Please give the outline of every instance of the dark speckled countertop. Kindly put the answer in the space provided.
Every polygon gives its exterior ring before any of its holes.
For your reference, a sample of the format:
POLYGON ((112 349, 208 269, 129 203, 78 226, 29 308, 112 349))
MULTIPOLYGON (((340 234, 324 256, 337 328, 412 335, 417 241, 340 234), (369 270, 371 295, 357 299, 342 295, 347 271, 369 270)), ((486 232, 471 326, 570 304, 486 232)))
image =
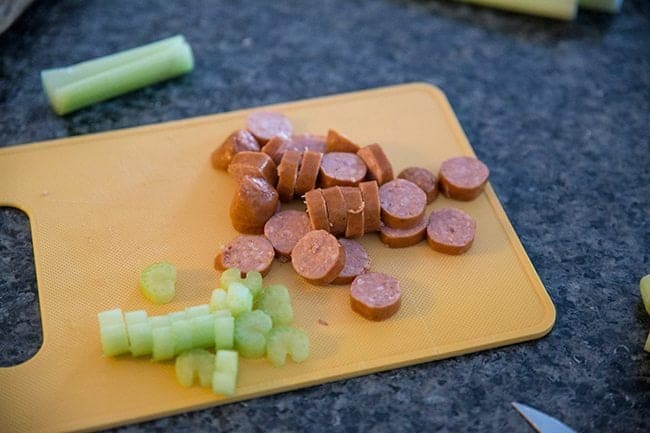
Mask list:
MULTIPOLYGON (((447 1, 338 0, 334 1, 113 1, 38 1, 0 38, 0 146, 116 129, 278 102, 421 80, 444 89, 478 156, 492 168, 491 182, 557 308, 557 321, 550 335, 540 340, 123 427, 118 431, 333 432, 532 432, 508 404, 519 400, 553 414, 580 432, 650 432, 650 357, 642 349, 650 324, 638 296, 638 279, 650 270, 650 1, 626 0, 619 16, 582 12, 576 22, 565 23, 493 11, 447 1), (37 74, 42 69, 70 64, 179 33, 186 35, 197 57, 194 73, 60 118, 48 109, 37 74)), ((0 208, 0 365, 7 366, 31 357, 41 343, 29 227, 17 211, 0 208)))

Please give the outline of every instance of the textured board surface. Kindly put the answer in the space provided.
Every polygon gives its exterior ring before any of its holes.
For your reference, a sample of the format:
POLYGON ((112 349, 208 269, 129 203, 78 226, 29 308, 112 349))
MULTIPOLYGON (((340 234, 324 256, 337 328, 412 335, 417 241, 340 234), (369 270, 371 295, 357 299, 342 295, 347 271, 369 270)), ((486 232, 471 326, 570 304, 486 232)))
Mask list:
MULTIPOLYGON (((210 168, 209 154, 232 130, 243 127, 247 110, 156 125, 0 149, 0 205, 16 206, 30 215, 44 338, 42 349, 31 359, 21 365, 0 369, 0 423, 8 431, 59 431, 100 428, 205 407, 541 337, 551 329, 555 318, 555 309, 490 186, 473 202, 453 202, 440 196, 427 211, 451 205, 471 213, 477 220, 477 238, 471 250, 462 256, 448 256, 435 252, 425 243, 405 249, 388 249, 374 235, 361 238, 372 259, 372 269, 399 277, 403 291, 403 306, 393 318, 381 323, 368 322, 350 310, 346 286, 315 287, 296 277, 290 264, 275 263, 265 282, 283 282, 290 287, 296 315, 294 324, 310 333, 312 353, 307 362, 276 369, 264 360, 243 360, 236 397, 225 399, 200 388, 185 389, 176 382, 172 363, 153 363, 145 359, 102 357, 95 314, 119 306, 125 311, 145 308, 151 316, 207 302, 219 275, 211 266, 218 247, 237 235, 229 221, 228 206, 236 183, 226 174, 210 168), (157 307, 145 300, 137 289, 139 272, 151 262, 168 259, 179 267, 177 296, 172 303, 157 307)), ((410 84, 271 106, 291 118, 296 132, 325 133, 328 128, 340 130, 361 144, 381 142, 397 172, 409 165, 422 165, 436 172, 441 162, 450 156, 474 154, 442 92, 424 84, 410 84)))

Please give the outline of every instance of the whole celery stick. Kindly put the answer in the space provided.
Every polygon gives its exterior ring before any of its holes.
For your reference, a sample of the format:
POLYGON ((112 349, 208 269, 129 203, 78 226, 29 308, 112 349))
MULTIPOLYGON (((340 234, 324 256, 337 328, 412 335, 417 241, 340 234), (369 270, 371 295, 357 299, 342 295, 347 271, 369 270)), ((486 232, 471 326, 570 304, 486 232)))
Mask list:
POLYGON ((623 2, 623 0, 579 0, 579 7, 584 8, 591 9, 601 11, 613 13, 617 13, 619 12, 623 2))
POLYGON ((570 20, 575 18, 577 11, 577 6, 578 0, 457 0, 462 2, 469 3, 506 10, 514 12, 537 15, 546 17, 566 20, 570 20))
POLYGON ((81 63, 65 68, 43 71, 41 77, 51 105, 56 113, 62 115, 86 106, 183 74, 192 70, 194 61, 191 49, 181 35, 141 47, 81 63))

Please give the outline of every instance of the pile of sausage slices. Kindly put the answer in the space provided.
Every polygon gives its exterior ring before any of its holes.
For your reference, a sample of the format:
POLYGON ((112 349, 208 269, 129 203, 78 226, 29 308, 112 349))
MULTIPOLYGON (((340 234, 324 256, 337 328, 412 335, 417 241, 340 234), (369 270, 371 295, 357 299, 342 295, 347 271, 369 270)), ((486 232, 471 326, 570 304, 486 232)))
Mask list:
POLYGON ((426 238, 433 250, 448 254, 461 254, 471 248, 477 224, 471 216, 455 207, 440 209, 425 217, 425 206, 436 198, 439 190, 449 198, 464 201, 472 200, 481 194, 489 175, 487 166, 473 157, 455 157, 442 162, 438 178, 429 170, 419 167, 405 168, 395 179, 392 166, 379 143, 361 147, 342 134, 330 129, 326 137, 309 134, 294 135, 291 121, 279 112, 257 111, 246 117, 246 128, 233 132, 212 154, 212 164, 215 169, 227 171, 237 182, 238 186, 231 203, 230 212, 233 227, 242 234, 223 247, 215 259, 216 269, 238 268, 244 273, 254 270, 267 275, 275 257, 283 261, 291 261, 293 268, 302 278, 316 285, 351 284, 350 297, 352 309, 369 320, 382 320, 391 316, 399 309, 401 298, 400 282, 393 276, 370 271, 370 258, 360 243, 354 240, 367 233, 378 232, 382 242, 393 248, 409 247, 426 238), (280 204, 295 198, 303 198, 307 211, 281 210, 280 204))

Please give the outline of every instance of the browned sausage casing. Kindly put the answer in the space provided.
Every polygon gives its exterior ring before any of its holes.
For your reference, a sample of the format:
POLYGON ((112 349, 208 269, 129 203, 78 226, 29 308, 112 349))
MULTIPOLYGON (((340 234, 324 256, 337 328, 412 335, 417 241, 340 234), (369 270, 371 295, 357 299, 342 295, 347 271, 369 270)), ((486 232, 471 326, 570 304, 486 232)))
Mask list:
POLYGON ((246 124, 248 130, 257 140, 262 147, 266 143, 272 138, 276 136, 290 137, 293 129, 290 120, 285 116, 279 113, 264 111, 257 111, 247 115, 246 124))
POLYGON ((251 151, 256 152, 260 150, 259 144, 251 133, 246 130, 238 130, 234 132, 212 153, 211 158, 212 164, 215 169, 226 170, 234 156, 238 153, 244 151, 251 151))
POLYGON ((270 185, 275 185, 277 181, 277 168, 275 164, 267 154, 260 152, 243 151, 236 154, 232 159, 227 172, 239 183, 244 176, 259 177, 264 178, 270 185))
POLYGON ((426 232, 428 221, 428 219, 423 216, 417 224, 410 228, 402 229, 398 229, 383 225, 380 230, 380 240, 391 248, 402 248, 415 245, 424 239, 426 232))
POLYGON ((469 250, 474 240, 476 228, 476 222, 470 215, 456 208, 444 208, 433 212, 430 216, 427 228, 427 239, 429 244, 433 249, 442 253, 454 255, 461 254, 469 250))
POLYGON ((254 271, 260 272, 263 276, 267 274, 271 267, 275 253, 271 243, 264 236, 256 235, 240 235, 224 246, 215 259, 215 268, 222 271, 231 268, 238 268, 245 278, 247 272, 254 271))
POLYGON ((368 169, 368 178, 376 180, 380 186, 394 178, 392 166, 383 150, 379 144, 372 144, 359 149, 357 154, 365 163, 368 169))
POLYGON ((337 277, 333 280, 332 284, 349 284, 359 275, 368 271, 370 268, 371 261, 369 256, 366 251, 360 243, 354 240, 353 240, 343 238, 338 241, 344 249, 346 258, 344 267, 337 277))
POLYGON ((352 283, 350 293, 351 308, 358 313, 367 319, 377 321, 384 320, 395 314, 399 309, 401 302, 401 288, 398 280, 393 277, 386 274, 374 272, 369 272, 357 276, 352 283))
POLYGON ((426 206, 426 195, 420 188, 410 181, 403 179, 395 179, 386 183, 379 188, 382 221, 387 225, 394 228, 408 228, 413 226, 420 221, 424 213, 426 206))
POLYGON ((321 190, 325 201, 330 230, 329 231, 336 236, 344 236, 347 225, 347 210, 343 196, 340 187, 332 187, 321 190))
POLYGON ((291 139, 287 137, 281 136, 275 136, 270 139, 261 149, 262 152, 268 154, 272 158, 276 165, 279 165, 285 152, 290 149, 291 145, 291 139))
POLYGON ((489 176, 489 170, 487 166, 476 158, 470 157, 455 157, 444 161, 441 165, 439 176, 440 180, 440 189, 446 196, 452 199, 466 201, 472 200, 479 196, 483 190, 489 176))
POLYGON ((362 159, 354 153, 338 152, 333 152, 324 154, 320 166, 320 185, 325 188, 335 186, 356 186, 365 178, 367 171, 366 165, 362 159))
POLYGON ((283 257, 290 257, 293 248, 299 239, 311 230, 309 216, 304 212, 293 210, 285 210, 277 213, 270 218, 266 223, 264 227, 264 234, 273 246, 278 256, 283 257))
POLYGON ((313 230, 325 230, 329 232, 330 228, 325 200, 322 194, 322 189, 314 189, 309 191, 305 195, 305 202, 310 220, 310 223, 313 230))
POLYGON ((376 181, 363 182, 358 185, 361 192, 364 203, 364 232, 368 233, 380 230, 381 221, 380 216, 380 206, 379 189, 376 181))
POLYGON ((428 204, 434 201, 438 194, 438 183, 434 174, 430 171, 421 167, 409 167, 399 172, 398 178, 406 179, 412 182, 422 189, 425 193, 427 198, 427 204, 428 204))
POLYGON ((357 187, 340 187, 341 191, 343 195, 347 211, 347 223, 344 237, 351 238, 361 237, 364 233, 364 219, 365 215, 364 210, 364 205, 360 189, 357 187))
POLYGON ((302 195, 315 188, 319 172, 319 169, 323 154, 319 152, 305 151, 302 158, 299 169, 294 192, 295 195, 302 195))
POLYGON ((324 285, 331 283, 340 273, 344 267, 345 263, 345 251, 341 245, 333 235, 323 230, 315 230, 309 232, 297 242, 292 251, 291 257, 294 270, 302 277, 313 284, 324 285))
POLYGON ((302 158, 302 152, 290 150, 284 153, 281 161, 278 167, 278 178, 277 191, 282 202, 288 202, 293 198, 295 186, 299 169, 300 162, 302 158))
POLYGON ((233 227, 238 231, 242 233, 253 234, 259 234, 263 233, 264 225, 269 218, 276 212, 279 203, 277 191, 265 179, 248 176, 244 176, 239 184, 231 202, 230 213, 233 227))
POLYGON ((326 152, 350 152, 355 153, 359 150, 359 146, 353 142, 346 136, 334 130, 330 129, 328 132, 326 139, 326 152))

